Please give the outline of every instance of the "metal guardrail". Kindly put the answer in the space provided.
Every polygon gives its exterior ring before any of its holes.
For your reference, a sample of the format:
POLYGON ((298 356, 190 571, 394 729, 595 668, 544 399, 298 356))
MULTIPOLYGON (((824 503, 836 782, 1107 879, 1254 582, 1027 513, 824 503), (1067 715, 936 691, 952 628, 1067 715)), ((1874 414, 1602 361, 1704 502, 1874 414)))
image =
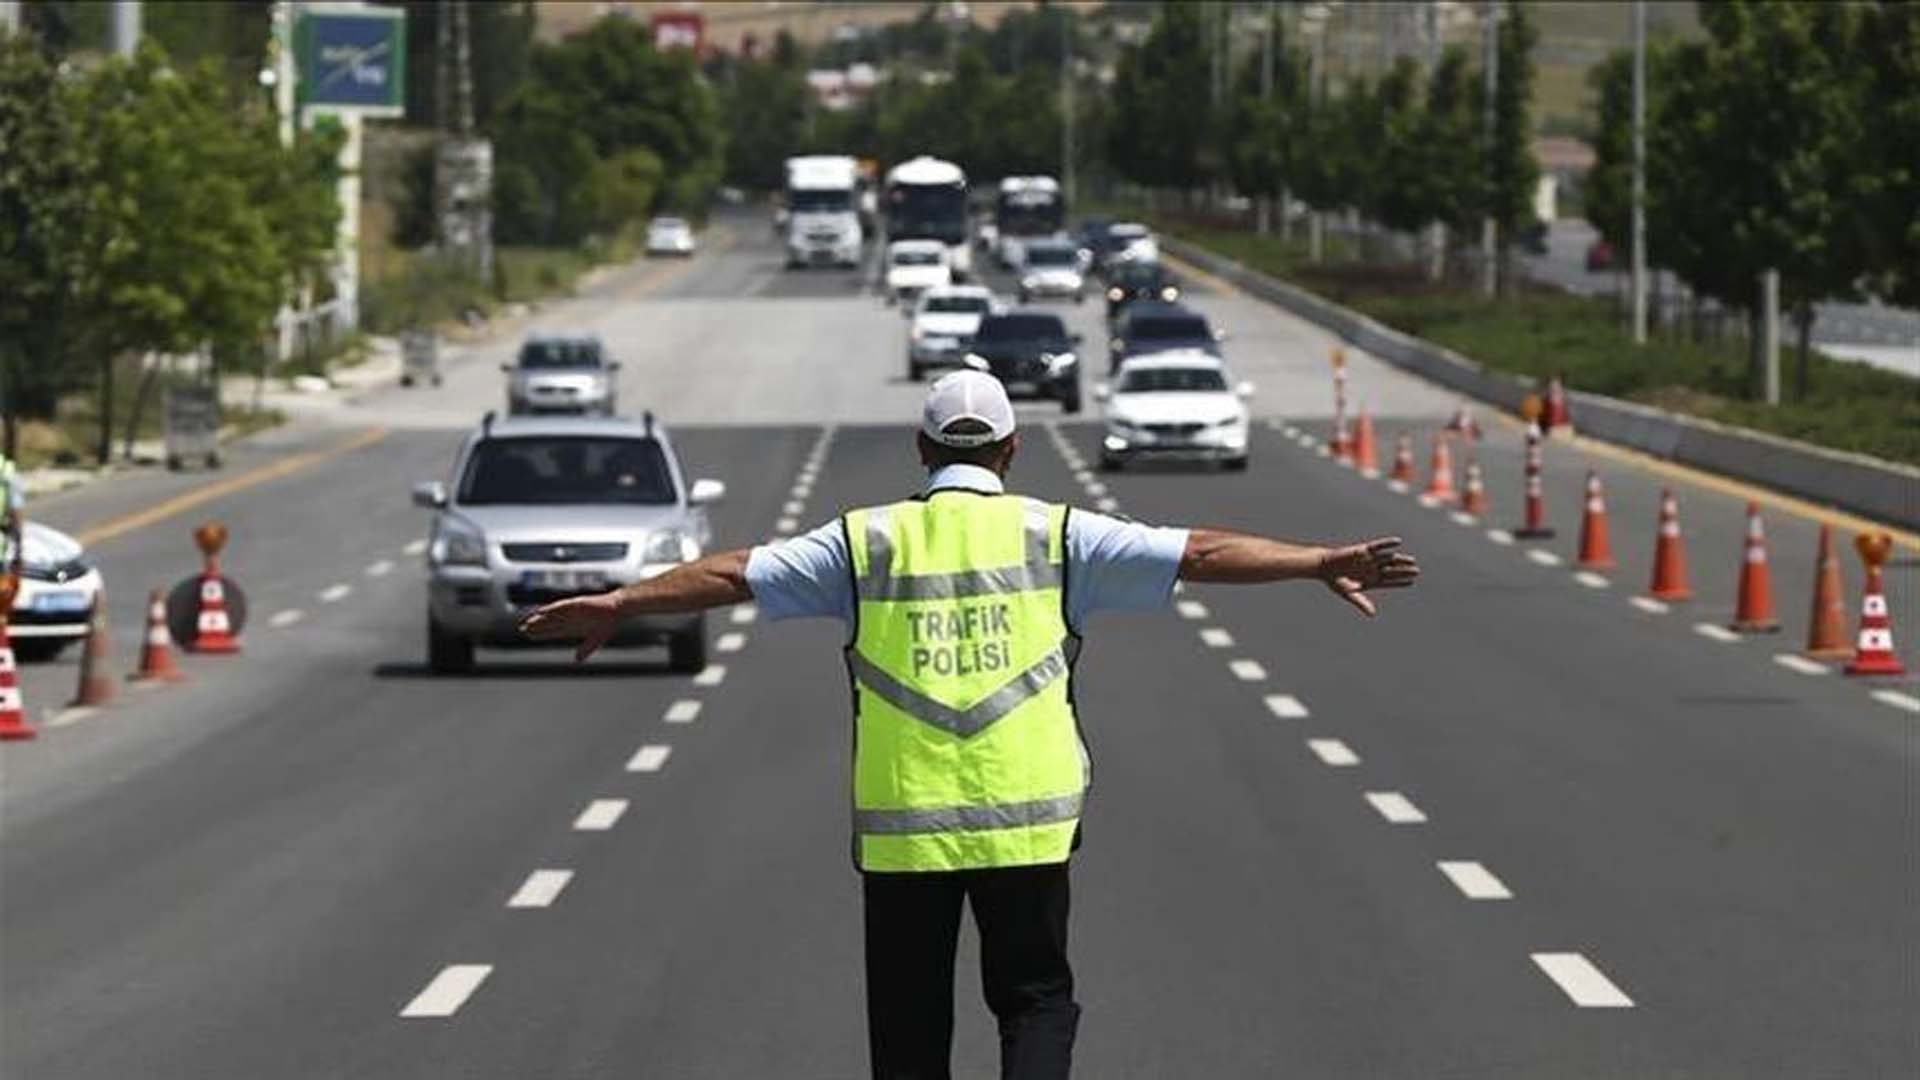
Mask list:
MULTIPOLYGON (((1666 459, 1784 491, 1907 529, 1920 529, 1920 469, 1687 416, 1602 395, 1573 391, 1569 396, 1576 428, 1580 433, 1666 459)), ((1480 401, 1517 413, 1522 398, 1538 389, 1532 382, 1482 365, 1448 349, 1405 334, 1332 301, 1182 240, 1162 235, 1161 245, 1174 255, 1339 336, 1367 353, 1480 401)))

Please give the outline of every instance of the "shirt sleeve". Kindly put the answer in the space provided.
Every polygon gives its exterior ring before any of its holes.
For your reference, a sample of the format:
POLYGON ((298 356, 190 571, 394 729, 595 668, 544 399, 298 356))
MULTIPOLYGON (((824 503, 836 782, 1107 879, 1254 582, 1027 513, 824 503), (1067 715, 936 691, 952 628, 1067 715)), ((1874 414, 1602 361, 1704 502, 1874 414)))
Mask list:
POLYGON ((1067 564, 1067 618, 1077 633, 1091 614, 1107 610, 1156 610, 1169 605, 1188 538, 1188 529, 1154 526, 1073 508, 1068 514, 1065 540, 1067 564))
POLYGON ((762 615, 773 620, 801 617, 835 617, 850 625, 855 615, 851 576, 851 558, 840 521, 834 520, 802 535, 751 548, 746 568, 747 585, 762 615))

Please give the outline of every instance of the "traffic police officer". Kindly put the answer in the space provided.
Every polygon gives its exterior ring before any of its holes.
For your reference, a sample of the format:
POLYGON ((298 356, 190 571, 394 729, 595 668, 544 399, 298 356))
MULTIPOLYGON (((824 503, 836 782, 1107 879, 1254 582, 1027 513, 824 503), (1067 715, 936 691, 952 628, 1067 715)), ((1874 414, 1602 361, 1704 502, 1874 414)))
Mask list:
POLYGON ((755 549, 720 553, 610 593, 561 601, 531 613, 522 628, 536 639, 578 640, 581 659, 604 644, 626 616, 694 611, 753 599, 768 618, 834 615, 852 628, 846 653, 854 694, 853 858, 863 878, 870 1055, 875 1078, 949 1077, 955 952, 962 902, 971 905, 980 935, 984 995, 999 1024, 1005 1078, 1066 1077, 1078 1018, 1067 954, 1068 857, 1077 844, 1090 773, 1069 682, 1082 627, 1096 610, 1163 608, 1177 580, 1250 583, 1315 578, 1367 615, 1376 613, 1366 589, 1410 586, 1419 569, 1391 538, 1343 547, 1307 546, 1217 530, 1158 528, 1005 493, 1003 482, 1018 447, 1013 410, 999 381, 979 371, 960 371, 936 381, 926 399, 917 447, 930 478, 919 496, 887 505, 857 509, 811 533, 755 549))

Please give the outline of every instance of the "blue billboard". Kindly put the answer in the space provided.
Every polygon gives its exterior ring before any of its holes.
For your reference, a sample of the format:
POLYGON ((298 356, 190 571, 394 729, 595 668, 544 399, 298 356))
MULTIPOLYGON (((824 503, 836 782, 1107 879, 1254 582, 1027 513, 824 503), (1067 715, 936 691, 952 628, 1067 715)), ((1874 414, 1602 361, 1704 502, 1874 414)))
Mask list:
POLYGON ((372 116, 400 116, 404 111, 406 45, 404 11, 398 9, 316 5, 302 8, 296 32, 296 61, 299 73, 299 101, 304 108, 320 110, 350 111, 372 116))

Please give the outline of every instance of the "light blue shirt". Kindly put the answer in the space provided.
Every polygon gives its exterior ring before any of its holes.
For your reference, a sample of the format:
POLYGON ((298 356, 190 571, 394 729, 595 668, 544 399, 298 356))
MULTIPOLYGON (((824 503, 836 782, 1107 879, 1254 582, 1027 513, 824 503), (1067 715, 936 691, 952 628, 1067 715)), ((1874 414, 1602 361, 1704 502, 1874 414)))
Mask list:
MULTIPOLYGON (((1067 617, 1073 632, 1080 633, 1088 616, 1102 610, 1155 610, 1169 604, 1188 537, 1187 529, 1151 526, 1074 508, 1067 515, 1065 542, 1068 580, 1067 617)), ((840 521, 836 519, 807 533, 751 549, 746 569, 747 584, 762 614, 771 619, 802 617, 835 617, 852 626, 855 613, 850 554, 840 521)), ((927 494, 949 488, 994 494, 1004 493, 1000 477, 989 469, 955 463, 933 472, 925 488, 927 494)))

